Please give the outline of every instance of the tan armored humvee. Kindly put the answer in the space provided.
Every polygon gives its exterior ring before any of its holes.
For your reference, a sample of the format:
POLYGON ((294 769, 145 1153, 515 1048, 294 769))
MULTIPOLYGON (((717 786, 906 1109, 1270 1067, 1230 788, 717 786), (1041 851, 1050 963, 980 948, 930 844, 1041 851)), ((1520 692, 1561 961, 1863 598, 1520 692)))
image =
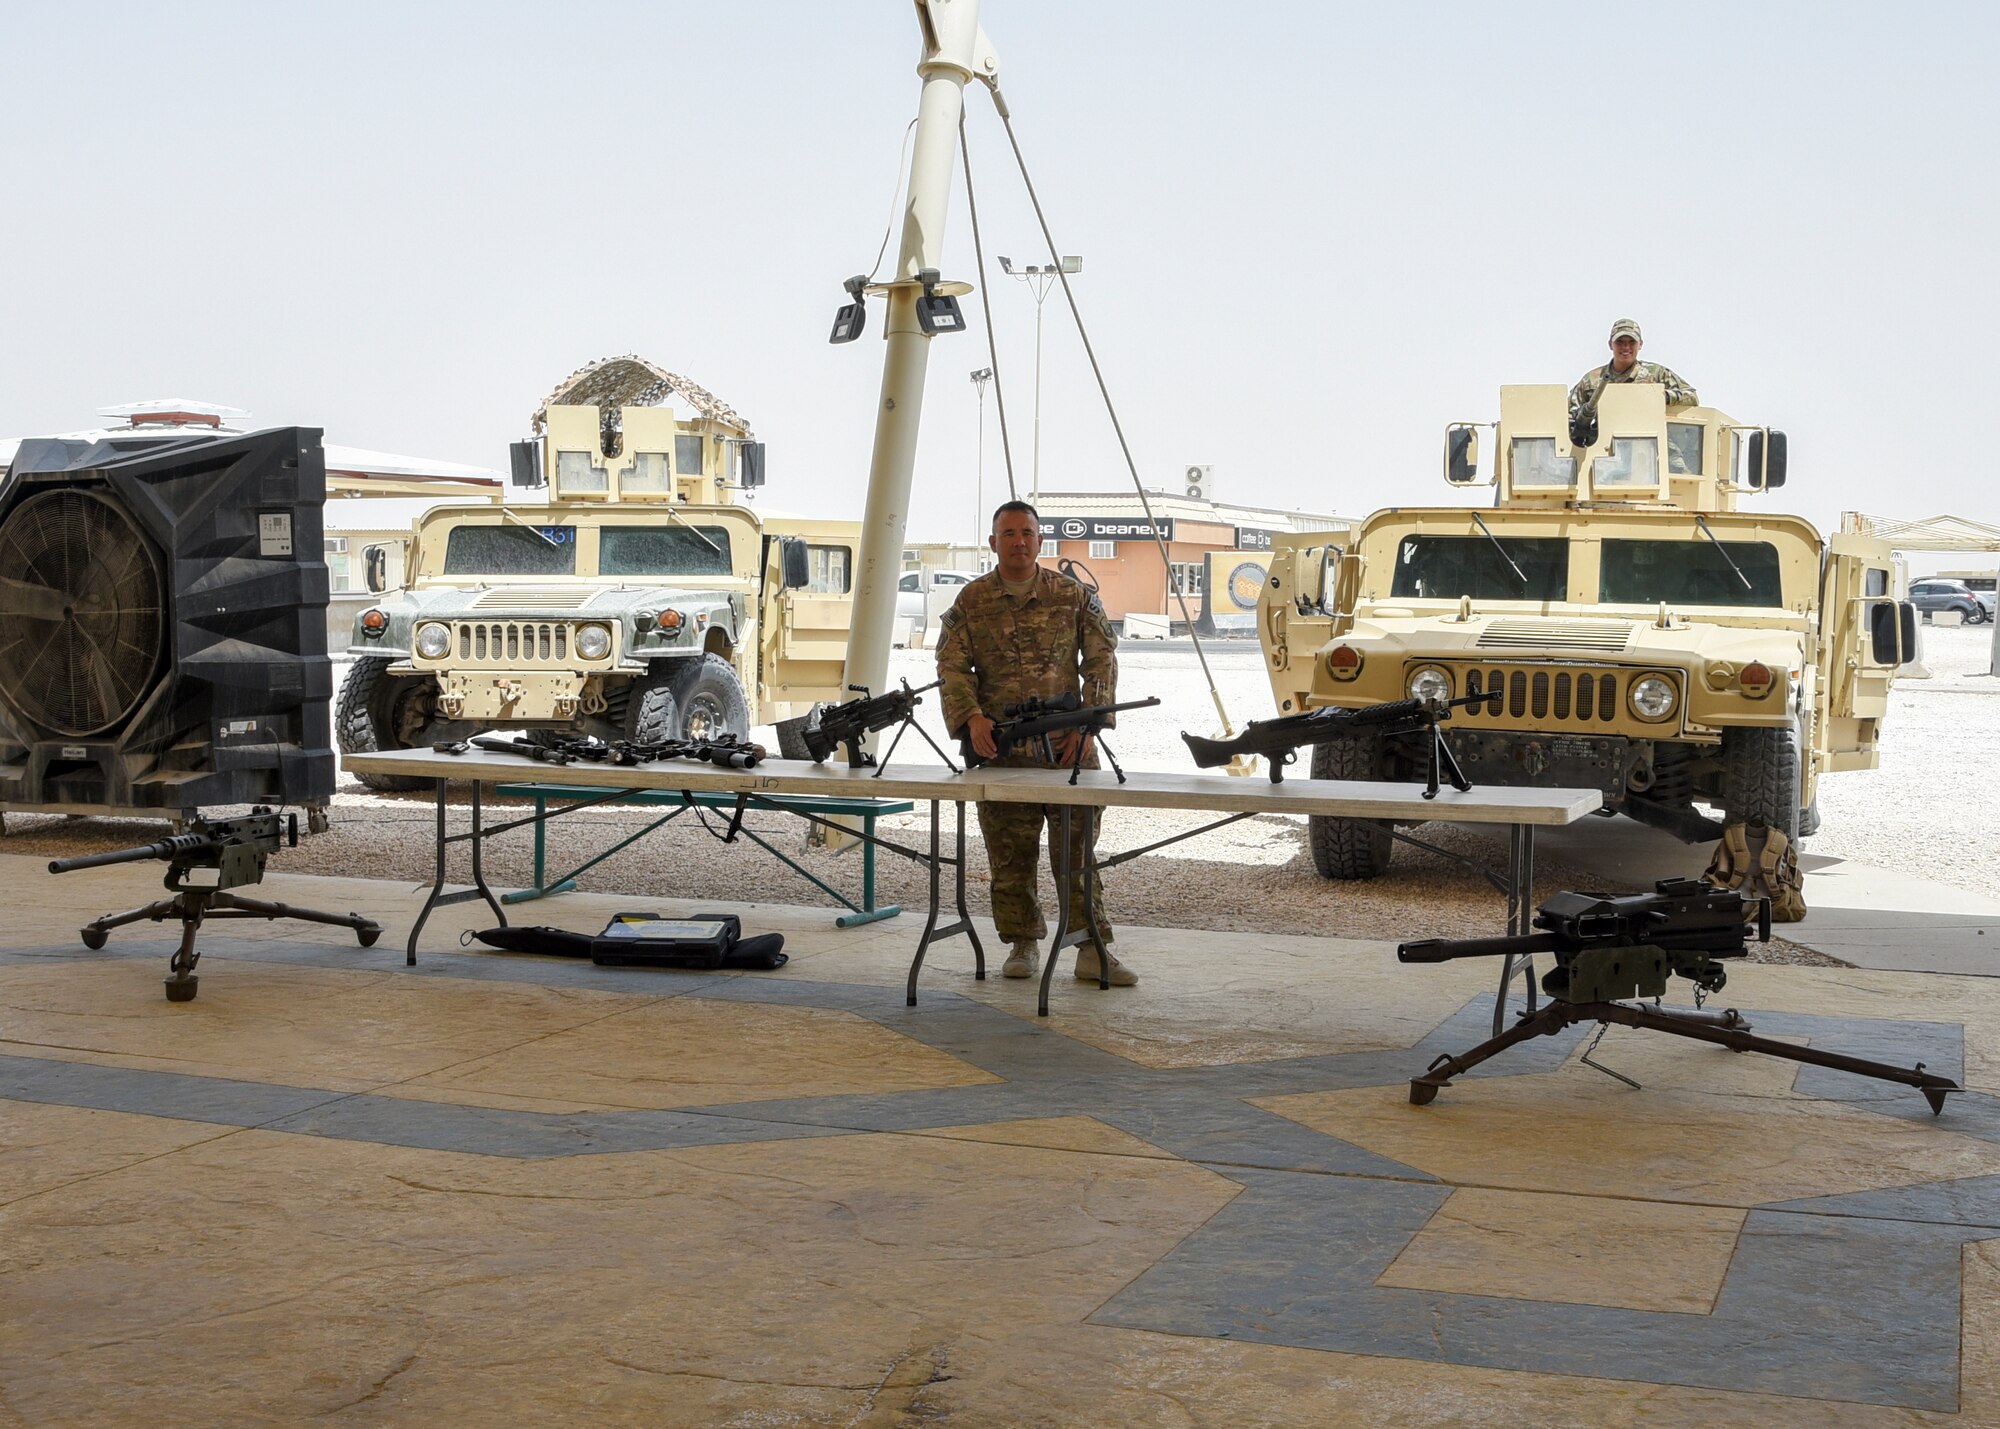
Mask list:
MULTIPOLYGON (((1505 386, 1498 424, 1454 424, 1447 433, 1446 478, 1453 485, 1495 484, 1491 508, 1393 508, 1373 513, 1353 535, 1279 535, 1259 609, 1259 631, 1279 713, 1434 695, 1492 694, 1491 701, 1456 711, 1446 734, 1474 785, 1598 787, 1606 807, 1697 842, 1718 837, 1723 823, 1758 816, 1796 838, 1817 828, 1816 786, 1824 773, 1873 767, 1892 674, 1914 646, 1914 612, 1895 601, 1887 544, 1846 534, 1827 540, 1799 516, 1738 513, 1737 496, 1783 485, 1785 436, 1701 406, 1666 407, 1661 385, 1608 385, 1596 409, 1596 431, 1571 432, 1565 387, 1505 386), (1492 475, 1481 478, 1478 435, 1493 426, 1492 475)), ((1386 867, 1392 845, 1388 825, 1315 817, 1310 834, 1316 868, 1327 878, 1370 878, 1386 867)), ((1315 776, 1405 781, 1419 753, 1358 734, 1315 746, 1315 776)))
MULTIPOLYGON (((752 724, 776 723, 787 754, 804 757, 796 729, 815 702, 839 699, 860 524, 770 516, 737 499, 763 483, 763 450, 740 417, 695 385, 635 359, 615 359, 575 373, 534 416, 535 437, 514 447, 514 484, 547 487, 545 503, 436 507, 415 524, 406 589, 359 615, 349 649, 355 657, 336 710, 336 736, 344 753, 403 748, 496 727, 650 740, 746 733, 752 724), (690 401, 696 412, 686 419, 658 403, 675 394, 690 401), (606 404, 558 399, 599 396, 606 404)), ((363 775, 371 787, 404 788, 408 781, 363 775)))

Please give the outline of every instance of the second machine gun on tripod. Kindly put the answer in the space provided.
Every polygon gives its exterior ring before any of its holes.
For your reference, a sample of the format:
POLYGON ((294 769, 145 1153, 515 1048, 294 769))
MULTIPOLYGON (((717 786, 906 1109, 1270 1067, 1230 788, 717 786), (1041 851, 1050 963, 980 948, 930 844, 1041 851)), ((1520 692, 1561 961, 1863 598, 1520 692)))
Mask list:
MULTIPOLYGON (((1160 705, 1160 697, 1096 706, 1084 705, 1079 694, 1070 693, 1051 698, 1035 697, 1003 708, 1003 718, 994 722, 992 733, 997 757, 1004 757, 1017 747, 1037 745, 1046 765, 1070 768, 1069 784, 1076 785, 1088 746, 1093 740, 1104 754, 1119 783, 1125 783, 1125 776, 1110 748, 1101 737, 1116 713, 1160 705), (1074 733, 1066 763, 1058 763, 1053 748, 1053 736, 1066 732, 1074 733)), ((960 736, 962 755, 971 767, 981 766, 988 761, 974 749, 969 731, 960 736)))

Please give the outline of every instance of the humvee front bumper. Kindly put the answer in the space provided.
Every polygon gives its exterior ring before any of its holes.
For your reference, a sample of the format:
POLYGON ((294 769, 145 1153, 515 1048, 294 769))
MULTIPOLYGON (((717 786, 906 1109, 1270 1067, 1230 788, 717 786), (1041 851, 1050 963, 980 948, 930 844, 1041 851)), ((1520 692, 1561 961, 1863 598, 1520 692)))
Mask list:
POLYGON ((437 714, 447 719, 498 724, 514 721, 570 721, 582 711, 588 683, 597 677, 569 671, 549 672, 447 670, 432 672, 438 681, 437 714))
POLYGON ((1623 804, 1635 770, 1649 764, 1650 748, 1623 736, 1533 732, 1475 731, 1447 727, 1444 734, 1459 764, 1474 786, 1517 787, 1574 787, 1599 789, 1613 808, 1623 804))

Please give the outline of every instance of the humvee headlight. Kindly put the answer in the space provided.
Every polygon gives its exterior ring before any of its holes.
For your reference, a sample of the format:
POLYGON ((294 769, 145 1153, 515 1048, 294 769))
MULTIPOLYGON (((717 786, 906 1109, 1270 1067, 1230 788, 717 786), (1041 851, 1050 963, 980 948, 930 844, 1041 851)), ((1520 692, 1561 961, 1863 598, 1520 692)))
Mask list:
POLYGON ((1412 699, 1427 700, 1448 700, 1452 693, 1452 683, 1448 674, 1442 669, 1428 665, 1413 672, 1407 683, 1407 693, 1412 699))
POLYGON ((601 659, 610 652, 611 645, 609 629, 601 625, 589 624, 580 627, 575 634, 575 649, 582 658, 589 660, 601 659))
POLYGON ((428 622, 419 626, 415 635, 415 651, 421 657, 434 660, 444 658, 449 652, 451 645, 451 634, 447 625, 436 622, 428 622))
POLYGON ((1650 721, 1663 720, 1673 713, 1677 702, 1677 695, 1671 682, 1659 675, 1647 675, 1634 682, 1629 695, 1630 706, 1639 718, 1650 721))

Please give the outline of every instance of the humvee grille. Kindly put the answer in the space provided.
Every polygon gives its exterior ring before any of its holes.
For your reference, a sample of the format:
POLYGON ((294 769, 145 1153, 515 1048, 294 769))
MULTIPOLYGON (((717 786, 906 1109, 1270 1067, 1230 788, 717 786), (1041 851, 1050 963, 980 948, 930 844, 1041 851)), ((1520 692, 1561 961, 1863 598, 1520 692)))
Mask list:
POLYGON ((455 624, 457 659, 460 664, 487 664, 513 666, 543 664, 556 665, 569 663, 569 626, 563 623, 547 622, 461 622, 455 624))
POLYGON ((1467 695, 1498 692, 1499 700, 1462 708, 1455 714, 1471 723, 1499 720, 1515 726, 1524 721, 1575 726, 1610 723, 1619 718, 1620 674, 1610 671, 1533 669, 1513 667, 1471 668, 1463 672, 1463 688, 1467 695))
POLYGON ((1549 648, 1558 650, 1623 651, 1629 643, 1634 628, 1629 624, 1594 621, 1567 622, 1534 620, 1503 621, 1490 624, 1476 642, 1479 648, 1549 648))

